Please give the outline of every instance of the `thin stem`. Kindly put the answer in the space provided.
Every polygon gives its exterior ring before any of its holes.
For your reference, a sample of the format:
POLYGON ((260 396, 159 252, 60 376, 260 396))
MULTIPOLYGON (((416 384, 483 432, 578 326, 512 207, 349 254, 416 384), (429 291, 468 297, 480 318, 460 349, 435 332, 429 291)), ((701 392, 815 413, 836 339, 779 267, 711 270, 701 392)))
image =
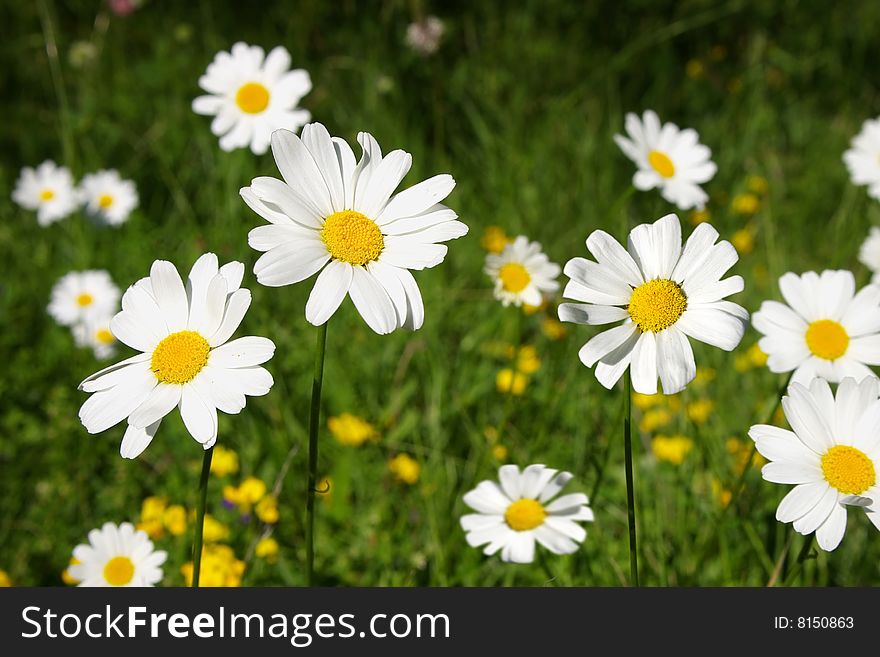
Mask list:
POLYGON ((211 465, 214 446, 204 451, 204 455, 199 487, 199 493, 193 550, 193 560, 192 587, 196 588, 199 587, 203 540, 204 519, 206 510, 207 488, 211 465))
POLYGON ((61 134, 61 140, 64 163, 67 167, 74 168, 74 144, 71 119, 71 114, 62 74, 51 10, 47 0, 40 0, 38 4, 42 29, 52 82, 59 107, 61 134))
POLYGON ((624 391, 625 397, 624 430, 625 465, 626 479, 629 537, 631 584, 635 587, 639 587, 638 559, 637 550, 636 523, 633 478, 631 427, 631 404, 632 400, 631 385, 631 379, 626 373, 624 391))
POLYGON ((308 586, 314 586, 314 515, 317 478, 318 438, 320 419, 320 410, 327 329, 327 322, 318 328, 316 343, 316 351, 310 410, 309 427, 309 441, 306 514, 306 559, 307 581, 308 586))
POLYGON ((561 585, 558 579, 552 572, 546 560, 544 552, 536 549, 538 561, 547 579, 547 583, 557 587, 561 586, 561 585))
POLYGON ((802 572, 805 561, 811 556, 811 550, 813 542, 813 535, 807 535, 804 539, 801 549, 795 562, 783 583, 784 586, 790 586, 801 572, 802 572))

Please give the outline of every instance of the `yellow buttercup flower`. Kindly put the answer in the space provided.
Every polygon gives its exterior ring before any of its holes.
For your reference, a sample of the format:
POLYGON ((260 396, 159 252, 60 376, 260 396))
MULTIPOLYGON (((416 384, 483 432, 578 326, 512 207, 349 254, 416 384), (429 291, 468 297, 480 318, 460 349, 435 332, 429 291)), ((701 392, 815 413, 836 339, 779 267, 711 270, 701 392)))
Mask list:
POLYGON ((165 527, 164 527, 161 517, 156 519, 142 520, 136 523, 136 529, 144 531, 152 539, 160 539, 164 534, 165 527))
POLYGON ((764 367, 767 363, 768 355, 762 351, 757 343, 754 343, 748 350, 747 354, 752 364, 756 367, 764 367))
POLYGON ((563 323, 555 318, 547 317, 542 320, 541 329, 545 336, 549 339, 555 341, 563 339, 567 334, 567 329, 563 323))
POLYGON ((368 441, 376 441, 379 437, 378 433, 370 423, 359 417, 346 412, 328 419, 328 427, 330 431, 339 443, 350 446, 359 446, 368 441))
POLYGON ((219 521, 209 514, 205 514, 204 521, 203 538, 205 543, 217 543, 227 539, 230 533, 229 528, 223 523, 219 521))
POLYGON ((495 444, 492 449, 492 454, 495 459, 499 461, 503 461, 507 459, 508 453, 508 449, 505 445, 495 444))
POLYGON ((645 412, 639 424, 639 429, 645 433, 652 433, 656 430, 669 424, 673 419, 672 415, 667 409, 661 408, 655 408, 645 412))
POLYGON ((755 451, 752 445, 745 442, 736 437, 731 437, 726 440, 725 446, 727 451, 734 459, 734 468, 737 473, 741 473, 751 459, 752 468, 761 469, 763 465, 767 463, 766 459, 759 453, 755 451))
POLYGON ((699 399, 688 404, 686 409, 688 417, 697 425, 701 425, 706 423, 714 409, 715 405, 713 401, 709 399, 699 399))
POLYGON ((260 539, 255 548, 255 555, 259 558, 265 559, 270 562, 274 562, 277 558, 279 551, 279 544, 273 537, 265 537, 260 539))
POLYGON ((230 449, 225 448, 221 445, 215 445, 211 468, 211 473, 221 478, 238 472, 239 466, 239 459, 237 453, 230 449))
POLYGON ((541 366, 541 361, 537 354, 537 350, 532 346, 527 345, 521 347, 517 353, 516 362, 516 367, 517 371, 523 374, 532 374, 539 370, 541 366))
MULTIPOLYGON (((245 563, 235 557, 234 552, 230 546, 219 544, 210 544, 203 547, 200 576, 200 587, 238 587, 241 583, 241 579, 245 569, 245 563)), ((189 562, 180 567, 187 586, 192 585, 193 563, 189 562)))
POLYGON ((641 410, 645 410, 654 407, 663 403, 663 395, 660 393, 650 395, 639 393, 633 393, 632 397, 632 401, 635 406, 641 410))
POLYGON ((759 175, 751 175, 747 178, 746 185, 749 191, 755 194, 762 195, 766 194, 769 188, 769 184, 766 178, 759 175))
POLYGON ((748 255, 754 250, 755 242, 754 230, 748 226, 746 227, 735 231, 731 239, 731 242, 740 255, 748 255))
POLYGON ((665 461, 679 466, 693 447, 693 441, 685 436, 681 435, 668 436, 662 435, 657 435, 651 442, 652 452, 657 460, 661 461, 665 461))
POLYGON ((392 458, 388 463, 388 467, 390 471, 394 476, 396 480, 409 485, 414 485, 419 479, 421 468, 419 463, 407 454, 401 453, 392 458))
POLYGON ((512 394, 517 396, 522 395, 526 387, 528 379, 525 375, 519 372, 514 372, 512 369, 506 368, 499 371, 496 377, 496 387, 499 392, 512 394))
POLYGON ((760 200, 755 194, 749 193, 735 195, 730 206, 735 213, 746 215, 752 215, 758 212, 760 208, 760 200))
POLYGON ((7 572, 1 569, 0 570, 0 587, 13 587, 12 581, 7 572))
POLYGON ((258 502, 255 508, 256 516, 263 522, 269 524, 274 524, 278 522, 279 518, 278 503, 276 498, 271 495, 267 495, 258 502))
POLYGON ((505 246, 512 241, 512 240, 500 226, 489 226, 485 229, 481 238, 480 243, 483 249, 490 253, 499 254, 503 251, 505 246))
POLYGON ((163 515, 163 524, 172 535, 178 536, 182 535, 186 532, 187 524, 187 514, 185 508, 181 505, 172 505, 167 508, 163 515))
POLYGON ((166 498, 157 496, 151 496, 143 499, 139 523, 136 523, 136 528, 145 532, 150 538, 155 539, 161 538, 164 534, 164 525, 163 518, 167 504, 166 498))
POLYGON ((704 386, 712 381, 716 378, 717 373, 714 368, 706 367, 697 367, 696 374, 694 380, 694 384, 698 386, 704 386))
POLYGON ((722 509, 726 508, 730 503, 732 499, 732 493, 729 489, 725 488, 721 482, 717 479, 713 479, 711 483, 713 495, 722 509))

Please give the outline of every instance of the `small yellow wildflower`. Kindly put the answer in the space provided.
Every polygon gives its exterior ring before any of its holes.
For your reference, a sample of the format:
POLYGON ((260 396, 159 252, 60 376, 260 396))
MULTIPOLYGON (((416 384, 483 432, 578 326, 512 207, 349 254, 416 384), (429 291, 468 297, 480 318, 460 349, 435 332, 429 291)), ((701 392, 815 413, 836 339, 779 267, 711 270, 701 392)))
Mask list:
POLYGON ((217 543, 228 538, 230 533, 229 528, 223 523, 219 521, 209 514, 205 514, 204 521, 203 538, 205 543, 217 543))
POLYGON ((714 496, 718 502, 719 506, 723 509, 729 505, 732 499, 732 493, 729 489, 725 488, 721 482, 717 479, 712 479, 712 491, 714 496))
POLYGON ((498 439, 499 435, 498 428, 491 426, 487 426, 483 429, 483 433, 486 439, 490 442, 494 442, 498 439))
POLYGON ((731 208, 736 213, 744 215, 752 215, 758 212, 760 208, 760 200, 755 194, 749 193, 735 195, 731 203, 731 208))
POLYGON ((414 485, 418 481, 420 474, 420 464, 414 459, 407 454, 401 453, 392 458, 388 463, 388 467, 390 471, 394 476, 396 480, 409 485, 414 485))
POLYGON ((769 186, 767 179, 759 175, 751 175, 747 178, 746 185, 748 190, 754 194, 763 195, 767 193, 769 186))
POLYGON ((645 433, 652 433, 656 430, 669 424, 673 418, 671 413, 666 408, 655 408, 645 412, 639 424, 640 430, 645 433))
POLYGON ((490 253, 497 254, 501 253, 507 244, 511 242, 511 239, 501 227, 492 225, 485 229, 481 238, 480 243, 483 249, 490 253))
POLYGON ((276 498, 271 495, 267 495, 258 502, 255 508, 256 516, 263 522, 269 524, 274 524, 278 522, 279 518, 278 503, 276 498))
POLYGON ((681 410, 682 404, 682 397, 680 393, 676 393, 676 394, 664 396, 664 401, 667 408, 672 414, 677 414, 681 410))
POLYGON ((764 367, 767 363, 768 355, 762 351, 757 343, 755 343, 748 349, 747 354, 752 364, 757 368, 764 367))
POLYGON ((717 373, 714 368, 706 367, 697 367, 694 384, 700 386, 704 386, 712 381, 716 378, 717 373))
POLYGON ((516 358, 516 367, 517 371, 523 374, 532 374, 539 370, 541 366, 541 361, 534 346, 527 345, 521 347, 516 358))
POLYGON ((699 79, 703 77, 705 72, 705 68, 702 62, 698 59, 690 59, 686 64, 686 76, 692 79, 699 79))
POLYGON ((239 466, 239 459, 237 453, 220 445, 215 445, 211 466, 211 473, 221 478, 238 472, 239 466))
POLYGON ((181 505, 172 505, 167 508, 163 515, 163 521, 164 525, 172 535, 177 536, 183 535, 186 531, 187 525, 187 514, 185 508, 181 505))
POLYGON ((507 459, 508 453, 508 449, 505 445, 495 444, 492 449, 492 454, 495 459, 499 461, 503 461, 507 459))
POLYGON ((142 520, 136 523, 136 529, 144 531, 151 539, 160 539, 164 534, 164 526, 161 517, 157 519, 142 520))
POLYGON ((567 334, 568 331, 566 326, 560 321, 550 317, 548 317, 543 319, 541 326, 542 331, 547 338, 551 340, 556 341, 563 339, 567 334))
POLYGON ((731 242, 740 255, 748 255, 754 250, 755 242, 754 230, 748 226, 746 227, 735 231, 731 239, 731 242))
POLYGON ((3 570, 0 570, 0 587, 13 587, 12 581, 7 572, 3 570))
POLYGON ((705 424, 708 420, 712 413, 715 405, 713 401, 709 399, 700 399, 689 403, 686 408, 687 414, 691 421, 698 425, 705 424))
POLYGON ((711 218, 711 214, 708 210, 704 209, 705 210, 694 210, 690 213, 689 218, 691 224, 695 226, 701 223, 708 222, 711 218))
POLYGON ((255 548, 255 555, 259 558, 263 558, 270 562, 274 562, 277 558, 279 551, 279 544, 273 537, 266 537, 261 539, 260 539, 255 548))
MULTIPOLYGON (((202 556, 200 582, 200 587, 238 587, 241 583, 241 579, 245 569, 245 565, 243 561, 237 559, 231 547, 219 544, 204 545, 202 556)), ((192 585, 193 563, 189 562, 180 567, 187 586, 192 585)))
POLYGON ((734 470, 740 474, 750 461, 753 468, 759 469, 767 462, 753 447, 750 440, 748 444, 736 437, 731 437, 726 440, 725 446, 727 451, 734 459, 734 470))
POLYGON ((512 369, 506 368, 499 371, 496 377, 496 387, 499 392, 508 393, 519 396, 523 394, 527 384, 527 377, 523 374, 519 372, 514 372, 512 369))
POLYGON ((657 435, 651 442, 652 451, 656 459, 660 461, 665 461, 679 466, 693 447, 693 441, 685 436, 681 435, 668 436, 662 435, 657 435))
POLYGON ((346 412, 334 417, 328 418, 328 428, 339 443, 349 446, 359 446, 368 441, 375 441, 379 438, 378 433, 373 426, 362 418, 346 412))
POLYGON ((167 503, 166 497, 151 496, 143 499, 139 523, 136 523, 136 528, 145 532, 151 539, 158 539, 162 537, 164 533, 164 527, 163 518, 167 503))
POLYGON ((542 299, 541 303, 538 305, 523 304, 522 307, 523 313, 528 316, 534 315, 541 311, 545 309, 547 305, 546 299, 542 299))
POLYGON ((633 393, 632 400, 636 407, 642 410, 646 410, 663 403, 663 395, 659 393, 650 395, 639 393, 633 393))

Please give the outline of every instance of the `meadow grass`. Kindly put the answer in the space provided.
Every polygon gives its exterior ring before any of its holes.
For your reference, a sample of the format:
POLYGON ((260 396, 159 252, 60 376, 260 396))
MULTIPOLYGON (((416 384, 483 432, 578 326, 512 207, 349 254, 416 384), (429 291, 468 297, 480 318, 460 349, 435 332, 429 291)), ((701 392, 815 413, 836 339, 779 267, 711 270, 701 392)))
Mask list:
MULTIPOLYGON (((274 389, 237 416, 221 415, 219 443, 240 454, 240 474, 209 481, 209 511, 232 528, 228 542, 243 559, 260 529, 220 506, 222 487, 252 473, 272 485, 289 459, 274 536, 282 546, 276 563, 249 558, 244 585, 303 585, 305 484, 308 410, 316 329, 303 319, 309 284, 271 290, 257 285, 250 269, 258 254, 247 247, 247 232, 262 221, 244 205, 237 191, 257 175, 278 175, 272 156, 221 152, 205 118, 190 111, 199 77, 216 52, 240 40, 266 47, 284 44, 315 84, 303 103, 333 133, 353 142, 358 130, 372 132, 385 149, 404 148, 414 155, 408 184, 438 172, 451 172, 459 184, 448 201, 471 231, 451 244, 444 265, 417 274, 428 314, 420 332, 375 336, 347 301, 329 324, 323 398, 324 417, 349 411, 375 424, 381 438, 358 448, 339 445, 322 426, 319 476, 331 477, 330 493, 319 497, 315 548, 319 583, 333 585, 544 585, 549 578, 539 564, 513 567, 467 546, 457 520, 466 510, 460 496, 505 463, 541 463, 575 473, 572 489, 588 492, 597 518, 576 555, 547 558, 549 572, 563 585, 623 585, 629 580, 620 390, 606 392, 577 358, 577 350, 596 330, 570 324, 566 338, 554 342, 541 333, 542 314, 524 315, 493 300, 479 237, 489 224, 538 240, 556 263, 586 254, 584 239, 599 227, 623 239, 630 227, 674 211, 657 193, 638 193, 622 201, 634 169, 612 141, 627 111, 657 110, 662 119, 698 129, 720 170, 709 185, 711 221, 726 239, 748 224, 754 229, 756 247, 735 266, 747 286, 734 300, 754 312, 765 298, 779 298, 776 280, 786 271, 852 268, 861 285, 870 277, 855 257, 870 224, 880 224, 878 205, 850 183, 840 156, 864 119, 876 115, 878 47, 872 27, 880 18, 877 3, 745 2, 473 2, 437 3, 448 32, 437 55, 422 58, 406 48, 403 35, 418 2, 149 3, 126 19, 95 13, 98 2, 8 3, 0 12, 11 30, 0 46, 2 65, 0 276, 0 565, 18 585, 58 585, 72 548, 103 521, 136 521, 145 496, 160 495, 193 510, 202 452, 173 414, 143 456, 128 462, 117 455, 123 427, 90 437, 78 421, 79 381, 102 366, 46 314, 50 288, 68 270, 106 268, 122 289, 147 273, 154 258, 170 259, 183 271, 205 250, 245 262, 254 303, 238 335, 263 335, 275 340, 274 389), (19 169, 51 157, 77 175, 113 167, 137 182, 142 206, 119 230, 95 226, 79 214, 45 229, 9 199, 19 169), (518 342, 535 346, 542 363, 522 395, 512 400, 495 388, 496 372, 510 364, 502 346, 518 342), (769 181, 759 212, 748 218, 730 209, 751 174, 769 181), (419 483, 409 487, 392 480, 386 462, 403 451, 421 463, 419 483), (70 51, 81 40, 95 46, 95 59, 78 64, 70 51), (497 460, 486 432, 509 453, 497 460)), ((733 355, 695 344, 698 366, 714 369, 715 379, 683 392, 683 402, 710 398, 716 406, 706 422, 697 426, 682 409, 667 427, 634 436, 642 582, 648 585, 757 585, 783 581, 804 540, 773 517, 785 488, 765 483, 754 468, 727 510, 713 491, 713 478, 730 490, 739 476, 725 443, 771 413, 784 379, 761 368, 738 373, 733 361, 758 340, 752 328, 733 355), (653 433, 686 434, 696 445, 680 466, 656 461, 649 448, 653 433)), ((879 582, 880 544, 870 523, 854 512, 841 548, 810 560, 793 582, 820 585, 866 585, 879 582)), ((170 553, 165 584, 180 584, 192 541, 189 533, 155 541, 170 553)))

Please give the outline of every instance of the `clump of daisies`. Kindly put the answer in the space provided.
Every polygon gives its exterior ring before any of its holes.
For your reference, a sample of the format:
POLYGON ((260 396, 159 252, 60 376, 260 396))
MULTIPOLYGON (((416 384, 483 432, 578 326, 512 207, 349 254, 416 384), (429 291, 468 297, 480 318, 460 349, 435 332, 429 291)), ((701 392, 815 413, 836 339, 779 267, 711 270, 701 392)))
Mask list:
POLYGON ((520 471, 516 465, 503 465, 498 472, 499 483, 486 480, 464 495, 463 502, 477 513, 463 515, 460 520, 469 545, 476 547, 484 546, 483 554, 492 555, 500 551, 503 562, 531 563, 535 556, 536 542, 554 554, 569 554, 575 552, 586 537, 586 530, 577 523, 594 520, 594 515, 588 504, 588 497, 582 493, 572 493, 556 497, 572 478, 571 473, 558 471, 540 464, 533 464, 520 471))
POLYGON ((47 312, 62 326, 69 327, 77 345, 84 348, 91 348, 97 358, 102 359, 109 357, 115 352, 116 340, 109 327, 110 319, 119 309, 120 291, 106 270, 87 270, 70 272, 57 281, 52 290, 47 312))
POLYGON ((230 52, 220 51, 199 80, 199 86, 207 93, 194 99, 191 109, 198 114, 215 117, 211 124, 211 132, 220 138, 220 146, 225 152, 248 146, 254 154, 264 154, 268 148, 272 132, 280 128, 296 131, 311 119, 309 111, 298 107, 299 102, 313 88, 309 74, 303 69, 291 69, 291 56, 284 47, 278 46, 266 55, 262 47, 236 42, 230 52))
POLYGON ((681 129, 673 123, 662 124, 654 111, 646 110, 641 119, 634 113, 627 113, 624 126, 629 137, 615 135, 614 140, 627 157, 636 164, 637 170, 633 177, 633 185, 641 191, 659 188, 664 199, 683 210, 695 209, 702 210, 709 197, 700 186, 713 178, 718 168, 711 160, 711 150, 699 142, 699 136, 694 129, 681 129))
POLYGON ((544 296, 558 290, 559 284, 556 279, 561 271, 560 265, 550 261, 538 242, 530 242, 527 237, 520 235, 514 240, 506 244, 499 254, 491 253, 486 254, 484 272, 494 281, 494 296, 505 306, 512 304, 519 306, 523 305, 538 306, 542 303, 544 296))
POLYGON ((89 543, 76 546, 73 551, 73 559, 67 571, 71 580, 84 587, 153 587, 161 581, 163 576, 162 565, 166 562, 167 555, 166 551, 155 550, 152 542, 144 531, 136 530, 132 524, 126 522, 118 525, 107 521, 101 528, 90 531, 88 535, 89 543))
POLYGON ((101 170, 84 176, 78 188, 79 199, 88 214, 103 223, 113 226, 118 226, 125 222, 131 213, 137 206, 139 201, 135 183, 130 180, 122 180, 117 170, 101 170))
POLYGON ((851 148, 844 153, 843 159, 849 171, 853 184, 867 187, 868 195, 876 199, 880 199, 880 118, 865 120, 860 132, 852 139, 851 148))
POLYGON ((37 220, 40 226, 45 226, 66 218, 76 210, 79 204, 75 189, 73 176, 68 168, 56 165, 52 160, 46 160, 36 168, 24 167, 21 172, 12 195, 13 201, 23 208, 37 213, 37 220))
POLYGON ((794 530, 803 535, 815 533, 819 546, 826 551, 834 550, 842 541, 846 528, 848 507, 862 508, 873 525, 880 530, 880 488, 876 479, 880 462, 880 385, 875 377, 867 377, 859 381, 848 376, 842 380, 834 395, 828 382, 817 377, 807 385, 792 383, 781 403, 791 430, 769 425, 753 425, 749 433, 761 455, 769 461, 762 469, 763 478, 768 482, 795 485, 778 506, 776 517, 782 523, 792 523, 794 530))
POLYGON ((826 270, 821 273, 809 272, 799 275, 789 272, 779 278, 779 287, 785 303, 771 300, 764 301, 752 319, 754 326, 763 336, 758 344, 761 350, 768 355, 767 365, 770 371, 778 373, 792 372, 791 382, 807 385, 817 376, 836 383, 847 377, 862 378, 873 375, 869 366, 880 364, 880 287, 869 285, 856 292, 854 274, 845 270, 826 270))

